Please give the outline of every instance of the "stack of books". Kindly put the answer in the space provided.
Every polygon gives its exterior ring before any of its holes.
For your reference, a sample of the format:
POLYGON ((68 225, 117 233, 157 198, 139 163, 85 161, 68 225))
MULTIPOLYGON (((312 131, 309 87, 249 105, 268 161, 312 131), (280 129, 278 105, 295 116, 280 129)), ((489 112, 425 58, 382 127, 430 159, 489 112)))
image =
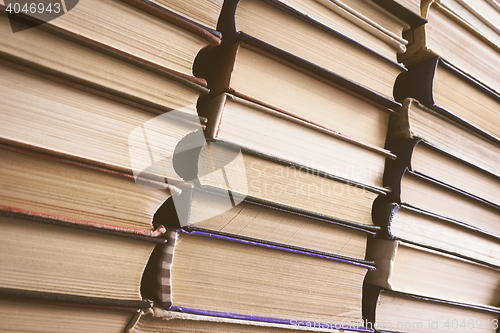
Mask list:
MULTIPOLYGON (((184 109, 175 115, 175 130, 197 131, 202 125, 194 107, 200 95, 208 93, 205 79, 194 77, 191 68, 199 51, 220 44, 220 33, 214 30, 221 5, 207 0, 207 10, 198 8, 199 1, 170 1, 166 7, 161 2, 90 0, 60 2, 39 2, 34 11, 27 2, 2 1, 0 20, 1 39, 0 46, 1 123, 0 220, 1 249, 0 260, 1 330, 64 332, 73 331, 122 332, 136 313, 153 305, 141 293, 141 283, 144 270, 155 246, 167 242, 160 236, 166 232, 165 227, 153 228, 153 217, 160 206, 173 194, 179 193, 179 189, 167 183, 162 175, 150 170, 138 169, 134 165, 148 165, 155 156, 139 155, 131 159, 130 150, 143 143, 130 136, 138 128, 149 134, 175 140, 179 134, 145 124, 170 110, 184 109)), ((165 155, 174 148, 160 143, 165 155)))
POLYGON ((208 143, 200 142, 196 135, 188 135, 177 147, 173 162, 177 173, 194 186, 181 188, 182 194, 169 199, 155 214, 155 224, 168 227, 168 242, 156 250, 145 277, 158 283, 155 308, 137 317, 137 323, 128 329, 132 332, 180 332, 185 329, 207 332, 230 330, 268 332, 299 329, 369 331, 362 318, 362 289, 366 273, 373 269, 373 262, 365 260, 367 237, 379 228, 372 222, 372 207, 375 199, 389 192, 383 185, 383 171, 387 159, 394 159, 395 155, 385 148, 389 117, 401 105, 392 98, 394 80, 407 69, 397 63, 397 53, 405 51, 407 42, 401 37, 404 30, 412 27, 386 9, 370 2, 262 1, 225 1, 217 27, 223 34, 222 44, 197 58, 193 73, 207 80, 210 93, 199 98, 198 115, 208 119, 204 133, 208 143))
POLYGON ((495 26, 498 22, 498 4, 484 1, 426 1, 422 6, 422 14, 429 22, 405 33, 413 38, 407 52, 399 57, 408 66, 408 72, 401 74, 395 82, 394 97, 404 105, 390 121, 387 148, 398 156, 397 160, 389 162, 384 175, 384 185, 391 188, 391 194, 376 201, 374 208, 374 221, 384 229, 377 238, 369 242, 367 256, 376 261, 377 270, 367 275, 364 299, 364 315, 371 322, 377 323, 379 331, 415 332, 458 331, 462 329, 495 332, 498 327, 500 296, 500 229, 498 225, 500 218, 500 130, 500 89, 497 65, 500 61, 499 34, 495 26))

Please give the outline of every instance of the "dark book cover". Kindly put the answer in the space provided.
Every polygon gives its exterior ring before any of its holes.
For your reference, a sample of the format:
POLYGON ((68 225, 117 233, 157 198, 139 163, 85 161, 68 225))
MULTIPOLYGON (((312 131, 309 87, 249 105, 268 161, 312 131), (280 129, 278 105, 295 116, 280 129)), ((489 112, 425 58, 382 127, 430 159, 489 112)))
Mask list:
POLYGON ((373 2, 384 8, 391 13, 401 19, 407 23, 413 28, 423 25, 427 23, 427 19, 423 17, 418 13, 412 11, 400 4, 394 0, 373 0, 373 2))
POLYGON ((451 71, 462 80, 466 81, 492 98, 500 101, 500 95, 480 82, 455 67, 439 57, 435 57, 412 65, 407 66, 407 71, 400 74, 397 78, 394 85, 394 99, 402 103, 407 98, 413 98, 417 100, 425 106, 476 133, 488 140, 496 144, 500 144, 500 139, 486 132, 462 118, 436 104, 434 98, 434 91, 433 87, 436 70, 439 65, 451 71))

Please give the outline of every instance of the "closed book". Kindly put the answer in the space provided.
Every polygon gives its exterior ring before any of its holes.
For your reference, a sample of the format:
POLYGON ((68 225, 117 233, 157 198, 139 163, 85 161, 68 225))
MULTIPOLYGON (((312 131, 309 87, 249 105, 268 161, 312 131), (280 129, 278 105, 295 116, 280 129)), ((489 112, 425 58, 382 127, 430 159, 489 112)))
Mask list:
MULTIPOLYGON (((307 30, 311 35, 311 39, 318 35, 321 28, 326 31, 326 27, 335 31, 396 62, 396 53, 406 51, 407 41, 402 38, 402 32, 410 28, 408 24, 375 2, 353 1, 316 1, 278 0, 275 4, 290 8, 290 13, 296 12, 303 15, 304 22, 308 22, 318 28, 318 30, 311 29, 307 30)), ((258 22, 276 31, 282 31, 264 18, 257 16, 257 9, 266 7, 246 1, 240 1, 236 10, 234 21, 236 25, 244 30, 252 28, 254 32, 256 27, 252 26, 251 18, 263 20, 258 22)), ((290 33, 285 32, 284 36, 288 38, 290 33)), ((291 24, 289 31, 295 27, 291 24)), ((296 14, 297 19, 302 17, 296 14)))
POLYGON ((104 333, 121 332, 140 311, 140 307, 127 307, 123 304, 116 305, 123 302, 118 301, 113 305, 100 303, 99 299, 80 297, 67 297, 67 295, 53 295, 46 293, 4 290, 0 290, 0 312, 2 316, 0 327, 3 331, 15 331, 22 327, 24 330, 49 333, 54 332, 62 333, 70 331, 75 332, 100 332, 104 333))
POLYGON ((500 160, 498 153, 499 145, 496 141, 488 140, 482 133, 471 127, 459 123, 437 111, 423 105, 414 99, 408 98, 403 101, 402 106, 390 119, 387 143, 392 146, 400 145, 401 141, 412 139, 422 139, 441 150, 446 152, 482 169, 494 175, 499 176, 500 160))
POLYGON ((500 215, 500 211, 497 205, 462 190, 432 179, 413 171, 408 170, 408 168, 399 168, 385 174, 385 185, 391 187, 392 191, 387 197, 387 202, 405 203, 410 206, 464 223, 496 235, 500 234, 497 224, 500 215))
POLYGON ((500 7, 498 2, 483 0, 476 0, 478 1, 468 0, 459 1, 453 0, 444 0, 439 3, 468 24, 466 25, 473 29, 493 43, 500 47, 500 7))
POLYGON ((205 80, 188 75, 170 71, 166 68, 146 66, 140 62, 110 54, 106 47, 96 48, 83 44, 76 38, 70 38, 45 29, 30 29, 14 33, 10 29, 8 18, 3 14, 0 18, 0 31, 3 37, 0 44, 1 58, 17 63, 59 79, 63 79, 98 93, 110 95, 142 106, 146 109, 157 109, 157 112, 180 108, 196 103, 197 95, 208 93, 205 80))
MULTIPOLYGON (((374 91, 388 99, 392 99, 392 87, 396 76, 405 69, 394 60, 392 60, 374 51, 360 43, 340 33, 297 10, 279 1, 268 1, 245 0, 226 2, 221 13, 218 29, 225 34, 225 38, 232 39, 238 34, 245 34, 253 37, 277 48, 288 54, 293 55, 315 65, 337 74, 366 88, 374 91), (317 52, 316 45, 322 45, 322 52, 317 52)), ((328 5, 336 5, 329 2, 328 5)))
POLYGON ((193 188, 189 191, 183 188, 182 194, 174 199, 170 198, 155 214, 154 223, 169 228, 181 228, 188 231, 194 230, 235 237, 277 245, 284 247, 329 255, 333 255, 360 260, 365 259, 367 237, 375 234, 374 226, 371 230, 360 224, 346 223, 290 210, 285 206, 259 200, 247 196, 241 199, 237 193, 227 193, 215 188, 206 188, 193 188))
POLYGON ((394 292, 367 284, 364 289, 363 312, 366 321, 380 332, 454 332, 465 331, 488 332, 497 332, 500 310, 496 307, 480 306, 428 297, 407 293, 394 292))
MULTIPOLYGON (((179 143, 179 149, 173 160, 175 169, 185 180, 193 183, 195 187, 213 192, 225 193, 225 198, 232 197, 233 204, 247 197, 254 201, 273 206, 279 206, 294 212, 367 229, 373 229, 372 214, 371 208, 375 199, 380 195, 384 195, 388 189, 376 188, 354 182, 295 163, 290 162, 231 144, 226 142, 209 140, 206 144, 203 138, 193 149, 189 135, 186 140, 179 143)), ((182 202, 189 204, 191 192, 182 190, 183 194, 179 197, 182 202)), ((177 212, 183 214, 189 212, 189 206, 181 204, 184 208, 177 212)), ((190 220, 184 217, 183 221, 190 220)))
POLYGON ((345 332, 363 332, 366 330, 360 330, 356 331, 356 324, 352 325, 352 330, 345 328, 349 328, 349 323, 336 323, 326 318, 322 322, 304 321, 291 322, 293 324, 287 324, 238 319, 224 317, 193 314, 165 310, 158 307, 154 307, 147 311, 143 311, 134 323, 128 327, 127 333, 145 333, 160 332, 179 333, 191 331, 210 333, 228 332, 243 333, 255 332, 260 333, 312 332, 332 332, 336 333, 345 332))
POLYGON ((462 125, 466 126, 498 144, 500 132, 495 124, 500 121, 500 117, 498 111, 500 107, 500 95, 496 92, 450 64, 438 57, 408 67, 408 72, 400 75, 396 81, 394 92, 395 99, 400 101, 408 97, 414 98, 426 106, 462 125))
POLYGON ((306 121, 261 105, 227 94, 223 94, 200 106, 200 114, 210 119, 204 134, 209 138, 227 142, 274 157, 327 173, 352 181, 374 187, 382 187, 382 176, 386 157, 394 158, 394 155, 385 149, 364 143, 335 131, 319 127, 306 121), (240 125, 245 122, 244 128, 240 125))
MULTIPOLYGON (((189 133, 201 130, 202 124, 196 112, 195 106, 198 96, 207 90, 197 85, 186 86, 177 82, 161 79, 160 82, 167 83, 176 93, 169 98, 168 107, 151 107, 110 93, 69 80, 8 61, 0 61, 0 82, 2 98, 9 101, 0 108, 2 119, 0 135, 2 140, 30 146, 64 156, 71 159, 125 173, 137 175, 141 174, 165 183, 166 176, 174 180, 179 178, 165 162, 166 170, 158 170, 151 166, 158 155, 167 158, 173 155, 177 142, 189 133), (152 161, 148 148, 156 154, 152 161)), ((122 75, 127 67, 121 69, 122 75)), ((154 98, 144 97, 150 101, 154 98)), ((149 75, 143 72, 145 78, 149 75)))
MULTIPOLYGON (((305 321, 309 322, 320 321, 330 317, 332 321, 353 322, 361 322, 361 289, 366 272, 373 267, 369 264, 357 262, 269 245, 262 243, 194 231, 189 233, 179 230, 168 233, 168 244, 160 248, 158 267, 158 296, 166 309, 195 314, 214 315, 231 318, 279 323, 291 325, 295 322, 305 321)), ((358 325, 362 331, 364 326, 358 325)))
POLYGON ((410 30, 403 35, 411 41, 408 45, 407 53, 401 54, 399 58, 406 66, 438 56, 481 83, 498 93, 500 89, 500 67, 499 46, 491 41, 443 4, 443 1, 424 1, 422 5, 422 15, 428 20, 426 24, 410 30), (482 61, 477 61, 479 54, 482 61))
POLYGON ((487 266, 474 261, 399 240, 370 239, 368 243, 367 256, 376 262, 376 270, 368 273, 365 282, 393 291, 404 292, 429 297, 470 304, 486 306, 498 306, 500 299, 500 268, 487 266))
POLYGON ((248 40, 251 44, 241 41, 215 50, 197 64, 198 74, 207 79, 211 87, 211 94, 202 98, 204 102, 223 93, 229 93, 307 121, 324 128, 335 131, 372 145, 383 147, 386 135, 386 128, 389 116, 398 105, 394 102, 380 98, 369 91, 323 71, 310 71, 272 53, 274 51, 259 43, 248 40), (364 130, 356 132, 350 124, 354 118, 364 130))
POLYGON ((421 139, 412 139, 389 145, 389 149, 399 157, 395 160, 388 160, 386 173, 390 173, 391 169, 405 167, 414 172, 436 181, 471 194, 495 205, 500 206, 500 179, 495 175, 490 173, 475 165, 453 155, 421 139))
POLYGON ((100 48, 119 57, 137 61, 149 66, 158 67, 183 75, 192 76, 192 64, 199 51, 204 48, 220 44, 220 37, 214 35, 212 31, 195 24, 172 12, 163 7, 159 7, 148 1, 133 0, 127 1, 107 1, 98 0, 81 2, 71 8, 68 12, 54 20, 47 11, 41 12, 26 13, 22 12, 17 14, 13 11, 9 14, 10 18, 15 19, 12 32, 23 33, 30 27, 44 23, 43 27, 53 32, 70 38, 74 38, 91 47, 100 48))
POLYGON ((0 278, 0 287, 4 293, 15 295, 32 292, 41 293, 48 300, 66 301, 77 303, 138 307, 149 307, 152 303, 143 299, 140 288, 143 272, 156 243, 165 243, 164 239, 147 236, 139 236, 123 230, 110 230, 93 226, 83 226, 71 223, 64 223, 56 218, 40 217, 35 213, 0 210, 1 245, 2 249, 0 259, 2 267, 2 274, 0 278))
POLYGON ((151 187, 139 186, 132 175, 107 169, 61 157, 54 156, 52 151, 37 152, 24 148, 2 145, 0 151, 1 173, 0 171, 1 206, 10 210, 34 212, 42 216, 55 218, 76 224, 95 224, 107 229, 119 229, 147 235, 154 233, 152 222, 154 213, 171 194, 169 185, 147 179, 138 178, 138 182, 151 187))
POLYGON ((436 250, 479 262, 492 267, 500 267, 500 262, 498 255, 500 248, 498 235, 487 232, 474 226, 413 207, 406 204, 386 203, 376 202, 373 209, 374 223, 383 229, 377 235, 381 238, 400 240, 409 243, 416 244, 436 250))
POLYGON ((217 31, 217 23, 221 9, 223 4, 223 0, 186 1, 172 0, 126 0, 127 3, 147 11, 157 12, 159 16, 161 12, 165 12, 164 16, 169 15, 178 16, 205 29, 216 36, 221 36, 221 33, 217 31))

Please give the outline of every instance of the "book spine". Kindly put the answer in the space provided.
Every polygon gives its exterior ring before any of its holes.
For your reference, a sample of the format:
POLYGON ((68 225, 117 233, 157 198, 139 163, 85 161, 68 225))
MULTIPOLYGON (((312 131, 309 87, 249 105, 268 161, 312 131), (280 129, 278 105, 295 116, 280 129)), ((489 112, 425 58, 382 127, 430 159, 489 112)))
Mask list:
POLYGON ((391 172, 384 172, 383 179, 383 183, 384 187, 388 187, 391 191, 387 194, 385 198, 385 202, 401 203, 401 185, 403 177, 408 170, 408 167, 397 167, 399 168, 394 168, 389 171, 391 172))
POLYGON ((384 8, 391 13, 409 24, 410 24, 411 28, 415 28, 419 26, 423 25, 429 21, 420 15, 420 12, 415 12, 408 9, 394 0, 373 0, 373 2, 384 8))
POLYGON ((375 225, 381 226, 381 230, 377 233, 377 237, 381 238, 394 239, 395 237, 391 231, 391 226, 394 215, 398 212, 401 207, 398 203, 389 203, 385 201, 383 197, 378 197, 375 201, 373 205, 372 214, 372 219, 375 225))
POLYGON ((385 172, 390 172, 390 170, 395 168, 408 167, 411 171, 411 161, 413 152, 418 143, 423 140, 416 138, 412 139, 404 140, 399 140, 395 142, 391 142, 387 144, 386 148, 390 150, 390 151, 397 156, 397 159, 392 160, 388 159, 386 161, 385 172))
POLYGON ((365 282, 363 286, 362 305, 362 312, 363 320, 367 323, 372 323, 372 324, 376 323, 376 309, 380 293, 382 288, 366 283, 365 282))
MULTIPOLYGON (((236 40, 251 46, 253 50, 262 54, 277 61, 281 62, 290 67, 303 73, 337 88, 338 89, 357 97, 387 112, 392 113, 402 105, 399 102, 385 97, 374 91, 364 87, 337 74, 286 51, 278 48, 243 32, 238 32, 236 40)), ((389 62, 405 73, 406 68, 394 63, 389 62)))
POLYGON ((396 101, 402 101, 407 98, 413 98, 417 100, 421 103, 429 107, 434 107, 435 105, 433 95, 433 82, 436 68, 440 59, 436 56, 435 58, 429 59, 416 64, 407 66, 408 71, 400 74, 397 78, 394 85, 393 95, 396 101))
POLYGON ((177 240, 178 233, 172 230, 168 230, 166 236, 167 240, 167 244, 159 246, 159 253, 157 265, 157 284, 156 295, 159 299, 165 309, 169 309, 172 305, 172 297, 171 270, 173 259, 175 247, 177 240))

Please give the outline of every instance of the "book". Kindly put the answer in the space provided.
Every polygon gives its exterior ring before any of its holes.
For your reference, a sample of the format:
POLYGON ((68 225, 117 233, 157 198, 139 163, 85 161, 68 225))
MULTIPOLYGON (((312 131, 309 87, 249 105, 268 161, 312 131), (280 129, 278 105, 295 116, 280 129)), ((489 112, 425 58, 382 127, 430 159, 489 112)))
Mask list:
POLYGON ((217 30, 217 23, 222 6, 223 0, 188 1, 168 0, 151 0, 153 1, 145 0, 126 0, 126 2, 134 6, 134 5, 140 8, 149 8, 152 12, 155 7, 162 11, 166 11, 199 25, 213 34, 220 37, 222 36, 217 30))
MULTIPOLYGON (((223 0, 188 1, 170 0, 151 0, 152 3, 195 22, 214 31, 212 33, 217 35, 217 22, 222 8, 223 0)), ((136 0, 129 0, 129 4, 136 0)), ((142 1, 146 3, 150 1, 142 1)))
POLYGON ((500 160, 498 154, 499 145, 494 141, 486 140, 484 136, 467 126, 459 123, 423 105, 414 99, 408 98, 403 101, 403 105, 390 119, 387 140, 388 144, 397 145, 401 140, 416 139, 422 139, 436 147, 446 152, 497 176, 499 175, 500 160))
POLYGON ((500 89, 499 71, 500 65, 499 48, 457 15, 441 4, 441 1, 428 1, 423 3, 422 14, 428 21, 426 24, 407 31, 404 35, 410 42, 405 53, 400 55, 398 59, 407 66, 438 56, 481 83, 498 93, 500 89), (477 56, 481 54, 481 61, 477 61, 477 56))
POLYGON ((61 79, 64 79, 100 92, 119 97, 150 109, 157 109, 156 112, 172 110, 195 104, 198 96, 207 92, 205 80, 185 75, 179 75, 157 68, 145 67, 140 64, 118 58, 102 50, 98 50, 81 44, 78 40, 53 34, 41 29, 30 29, 14 33, 10 30, 9 21, 6 15, 0 15, 0 32, 3 36, 0 45, 0 56, 5 59, 61 79), (66 60, 71 57, 71 61, 66 60))
POLYGON ((152 307, 152 301, 138 301, 111 299, 73 295, 17 289, 0 288, 0 311, 4 316, 0 327, 4 330, 17 330, 21 327, 39 332, 65 332, 69 329, 76 332, 85 332, 90 329, 97 332, 123 332, 123 328, 129 324, 137 314, 152 307))
POLYGON ((408 97, 414 98, 424 105, 437 111, 450 118, 467 126, 494 141, 498 141, 500 130, 494 125, 500 121, 500 117, 497 111, 500 106, 500 95, 494 91, 438 57, 408 67, 408 72, 400 75, 396 81, 394 92, 394 97, 400 101, 408 97))
POLYGON ((375 236, 375 230, 371 230, 362 225, 349 224, 305 214, 290 210, 285 206, 268 203, 248 197, 240 199, 237 193, 232 193, 231 198, 221 191, 193 188, 190 192, 184 189, 181 195, 175 199, 171 197, 156 212, 153 221, 155 225, 162 225, 171 229, 197 230, 271 244, 279 246, 325 254, 329 254, 361 260, 365 259, 367 236, 375 236))
POLYGON ((383 203, 376 202, 373 209, 374 223, 382 228, 378 234, 380 238, 400 240, 410 243, 419 245, 450 254, 479 262, 485 265, 500 267, 500 263, 497 254, 500 249, 498 242, 498 236, 475 227, 452 219, 418 209, 405 204, 383 203))
MULTIPOLYGON (((282 4, 323 25, 344 35, 391 60, 396 61, 396 53, 405 51, 406 47, 407 41, 402 38, 402 31, 411 28, 408 24, 374 2, 352 1, 310 1, 280 0, 276 3, 282 4)), ((251 9, 252 5, 243 1, 238 6, 235 16, 235 22, 237 26, 246 28, 249 19, 248 16, 256 14, 251 9)))
POLYGON ((471 330, 479 332, 496 332, 498 327, 498 318, 500 314, 500 310, 495 307, 478 306, 426 297, 405 293, 394 292, 369 285, 366 285, 364 290, 363 311, 366 321, 380 332, 443 332, 471 330))
POLYGON ((303 164, 307 167, 352 181, 374 187, 382 188, 382 178, 385 161, 387 157, 394 158, 393 154, 386 150, 376 146, 368 145, 334 131, 321 128, 300 119, 229 94, 222 94, 199 107, 199 114, 210 119, 204 132, 206 137, 230 143, 274 157, 297 164, 303 164), (245 127, 240 126, 245 122, 245 127))
MULTIPOLYGON (((2 117, 0 136, 2 140, 29 146, 56 154, 64 154, 67 158, 129 174, 140 175, 165 183, 165 176, 175 179, 180 179, 175 173, 169 163, 164 163, 165 171, 147 167, 154 163, 154 158, 161 160, 172 156, 177 142, 190 132, 201 131, 202 126, 195 108, 196 101, 201 91, 171 82, 173 90, 168 109, 152 108, 113 94, 107 94, 100 90, 79 84, 59 77, 8 61, 0 60, 0 95, 6 102, 0 110, 2 117), (154 152, 153 161, 146 147, 146 140, 150 150, 154 152)), ((28 31, 18 32, 23 34, 28 31)))
POLYGON ((488 306, 498 306, 500 299, 500 269, 448 254, 398 240, 370 239, 368 243, 367 258, 375 260, 377 269, 368 273, 365 282, 390 290, 463 303, 488 306))
POLYGON ((410 206, 464 223, 496 235, 500 235, 500 231, 497 226, 497 222, 500 216, 500 211, 498 206, 457 188, 451 187, 445 184, 404 168, 395 169, 385 174, 385 185, 391 187, 392 191, 386 196, 387 202, 404 203, 410 206))
POLYGON ((373 267, 368 264, 350 261, 272 246, 261 243, 193 231, 189 233, 180 230, 169 232, 167 245, 161 247, 158 265, 158 295, 165 309, 193 314, 212 315, 240 319, 289 324, 295 321, 321 321, 330 317, 332 321, 353 322, 361 321, 361 289, 366 272, 373 267))
POLYGON ((24 298, 2 297, 0 300, 0 313, 2 313, 2 321, 0 324, 0 329, 4 331, 14 331, 22 328, 28 331, 37 332, 44 332, 48 333, 53 332, 63 333, 69 330, 72 332, 100 332, 104 333, 121 332, 139 310, 132 308, 91 305, 86 305, 64 302, 44 301, 31 298, 24 298))
POLYGON ((484 0, 473 1, 467 0, 445 0, 440 3, 466 22, 470 26, 476 30, 490 41, 494 43, 498 46, 500 46, 500 26, 499 22, 500 16, 500 8, 497 2, 484 0))
POLYGON ((415 139, 411 140, 403 141, 398 144, 390 146, 390 150, 399 157, 395 160, 388 160, 386 172, 390 172, 389 168, 397 168, 406 167, 412 171, 447 185, 471 194, 495 205, 499 206, 500 188, 500 179, 496 176, 490 173, 444 151, 421 139, 415 139))
POLYGON ((143 183, 154 185, 149 188, 137 184, 133 175, 110 170, 60 157, 53 156, 46 152, 29 150, 27 146, 22 148, 3 144, 0 150, 0 162, 2 169, 0 173, 1 205, 4 209, 26 212, 32 212, 38 215, 69 222, 76 224, 88 224, 100 226, 107 229, 117 229, 134 233, 150 235, 154 234, 152 222, 156 211, 171 194, 171 190, 175 192, 175 188, 164 183, 154 182, 149 179, 143 179, 143 183))
POLYGON ((213 316, 197 315, 165 310, 158 307, 154 307, 146 311, 142 311, 134 324, 128 327, 127 333, 168 332, 177 333, 186 332, 186 330, 190 330, 198 332, 209 332, 213 333, 224 332, 251 333, 249 332, 268 333, 274 332, 279 333, 302 331, 311 332, 333 332, 338 333, 347 331, 352 332, 356 332, 356 327, 359 328, 360 323, 336 323, 326 319, 320 322, 313 322, 295 321, 290 324, 273 323, 213 316), (345 329, 341 331, 338 329, 345 329))
MULTIPOLYGON (((396 76, 406 69, 395 61, 394 56, 392 60, 376 52, 356 41, 340 33, 293 8, 279 1, 242 0, 227 2, 223 7, 220 17, 218 28, 225 36, 228 41, 242 35, 250 36, 278 49, 295 61, 302 59, 317 66, 373 91, 387 99, 392 99, 392 88, 396 76), (321 52, 317 52, 317 45, 321 45, 321 52)), ((393 46, 386 45, 392 55, 396 53, 393 46)), ((330 1, 328 6, 335 6, 330 1)), ((388 55, 386 50, 383 54, 388 55)))
POLYGON ((76 296, 101 299, 103 303, 128 304, 132 307, 142 303, 141 307, 151 307, 150 301, 143 300, 140 290, 142 275, 156 243, 164 243, 164 239, 130 234, 119 230, 108 231, 97 228, 86 228, 70 223, 62 223, 56 219, 38 217, 28 213, 16 213, 0 210, 1 248, 0 262, 3 268, 0 278, 0 287, 15 292, 29 291, 51 293, 55 299, 59 295, 68 295, 61 298, 76 296), (119 299, 123 302, 114 302, 119 299))
POLYGON ((195 70, 198 75, 207 79, 211 88, 211 93, 203 98, 202 103, 226 92, 304 120, 318 126, 344 134, 365 143, 380 147, 384 146, 387 130, 388 117, 398 105, 391 101, 379 99, 367 90, 359 87, 350 86, 339 78, 324 72, 308 70, 271 53, 261 43, 249 41, 252 45, 241 41, 223 48, 215 49, 201 61, 196 64, 195 70), (354 118, 364 130, 354 130, 350 124, 354 118))
MULTIPOLYGON (((232 203, 228 206, 223 206, 229 208, 247 198, 253 201, 326 220, 348 224, 366 229, 374 229, 371 208, 374 201, 378 196, 386 194, 387 190, 376 188, 353 182, 303 166, 265 155, 221 141, 208 141, 206 145, 202 145, 191 151, 187 149, 185 154, 179 153, 175 155, 174 164, 179 166, 177 170, 184 179, 192 182, 194 187, 211 192, 217 192, 232 203)), ((189 221, 186 215, 190 211, 191 191, 182 191, 178 205, 183 208, 178 210, 182 221, 189 221)), ((180 142, 178 147, 185 147, 184 142, 180 142)))
MULTIPOLYGON (((127 59, 132 59, 148 65, 190 76, 192 75, 192 64, 199 51, 204 48, 220 44, 220 38, 204 28, 168 11, 164 7, 152 6, 152 3, 139 0, 120 1, 116 0, 110 1, 95 0, 80 2, 65 14, 54 20, 48 21, 45 17, 48 13, 44 12, 8 14, 28 24, 27 27, 45 22, 42 27, 71 38, 75 38, 86 45, 103 49, 117 56, 127 59)), ((6 10, 3 0, 1 6, 6 10)))
POLYGON ((427 20, 421 16, 421 0, 372 0, 380 6, 384 8, 411 25, 412 27, 416 27, 425 24, 427 20))

